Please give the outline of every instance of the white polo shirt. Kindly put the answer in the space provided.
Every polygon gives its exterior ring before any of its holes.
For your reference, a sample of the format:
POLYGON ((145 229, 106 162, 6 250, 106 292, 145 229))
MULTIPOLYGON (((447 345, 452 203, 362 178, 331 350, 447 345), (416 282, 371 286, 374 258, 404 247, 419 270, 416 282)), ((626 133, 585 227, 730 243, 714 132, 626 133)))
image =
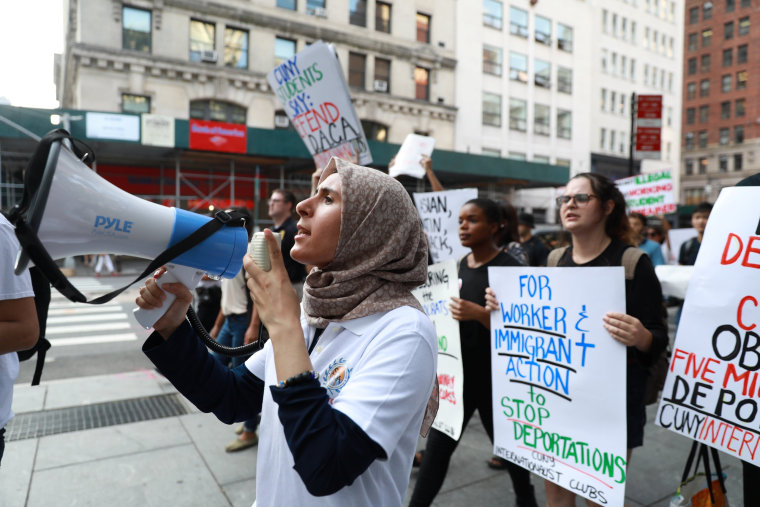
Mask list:
MULTIPOLYGON (((246 365, 253 374, 264 380, 265 384, 258 449, 256 507, 294 505, 343 506, 401 506, 406 493, 413 457, 426 405, 432 390, 436 372, 437 346, 434 326, 425 314, 410 307, 401 308, 345 322, 329 324, 311 354, 311 361, 331 399, 332 407, 348 416, 385 450, 388 459, 375 461, 350 485, 329 496, 315 497, 308 493, 300 477, 293 468, 294 461, 277 414, 278 406, 273 400, 268 386, 277 383, 273 353, 270 341, 262 351, 249 358, 246 365)), ((301 323, 308 346, 316 330, 307 325, 302 311, 301 323)))
MULTIPOLYGON (((18 276, 14 275, 14 262, 19 249, 19 245, 14 233, 12 226, 4 216, 0 213, 0 300, 20 299, 34 296, 28 270, 18 276)), ((5 353, 0 355, 0 428, 4 427, 13 415, 11 408, 13 384, 18 374, 19 366, 17 352, 5 353)))

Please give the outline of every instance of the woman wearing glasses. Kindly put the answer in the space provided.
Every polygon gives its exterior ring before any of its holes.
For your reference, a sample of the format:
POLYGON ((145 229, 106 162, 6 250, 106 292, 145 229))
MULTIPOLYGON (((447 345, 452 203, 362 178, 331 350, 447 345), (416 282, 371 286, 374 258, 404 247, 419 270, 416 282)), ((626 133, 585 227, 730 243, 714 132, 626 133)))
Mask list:
MULTIPOLYGON (((613 338, 627 347, 627 432, 628 461, 633 448, 643 445, 643 432, 646 420, 645 401, 648 368, 660 355, 668 342, 666 322, 664 318, 661 288, 650 259, 642 254, 636 266, 633 280, 625 280, 626 296, 626 313, 608 312, 603 318, 605 327, 613 338)), ((559 259, 557 266, 576 267, 621 266, 623 252, 634 245, 633 232, 627 219, 624 198, 614 183, 604 176, 593 173, 583 173, 575 176, 568 182, 563 195, 557 198, 562 224, 571 236, 572 242, 559 259)), ((546 485, 547 506, 575 506, 574 493, 548 481, 546 485)))

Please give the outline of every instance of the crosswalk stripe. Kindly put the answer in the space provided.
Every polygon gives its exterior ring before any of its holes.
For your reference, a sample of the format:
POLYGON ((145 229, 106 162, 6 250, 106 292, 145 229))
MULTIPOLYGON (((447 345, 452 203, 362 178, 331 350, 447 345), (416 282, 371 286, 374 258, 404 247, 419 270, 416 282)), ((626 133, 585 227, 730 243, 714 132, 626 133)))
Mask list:
POLYGON ((137 341, 137 336, 133 333, 125 333, 123 334, 96 335, 80 337, 60 338, 54 338, 50 339, 52 347, 94 344, 101 343, 106 343, 128 341, 137 341))
POLYGON ((46 332, 46 337, 69 333, 82 333, 98 331, 106 331, 124 329, 128 329, 132 326, 129 322, 115 322, 117 323, 72 325, 52 326, 47 327, 46 332))
POLYGON ((111 313, 87 315, 73 314, 75 315, 47 318, 47 326, 58 324, 81 322, 94 322, 101 321, 124 320, 128 319, 126 313, 111 313))
POLYGON ((122 306, 118 304, 98 306, 90 305, 73 304, 71 305, 61 306, 57 305, 55 306, 51 305, 48 314, 49 316, 62 315, 75 315, 99 313, 108 313, 122 310, 122 306))

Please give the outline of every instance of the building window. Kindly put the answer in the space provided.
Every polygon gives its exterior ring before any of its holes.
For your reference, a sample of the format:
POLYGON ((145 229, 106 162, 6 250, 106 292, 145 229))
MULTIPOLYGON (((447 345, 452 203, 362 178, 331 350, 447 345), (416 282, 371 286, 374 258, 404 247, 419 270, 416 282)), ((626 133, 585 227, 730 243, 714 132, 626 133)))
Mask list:
POLYGON ((548 136, 551 134, 550 123, 550 106, 541 104, 534 104, 534 133, 538 135, 548 136))
POLYGON ((503 8, 501 1, 491 0, 483 0, 483 21, 484 25, 500 30, 502 28, 503 8))
POLYGON ((602 111, 606 111, 607 107, 607 90, 603 88, 601 89, 600 110, 602 111))
POLYGON ((537 163, 549 164, 550 162, 550 158, 549 156, 541 155, 534 155, 532 158, 532 162, 537 163))
POLYGON ((750 7, 751 5, 751 0, 741 0, 740 7, 743 8, 750 7))
POLYGON ((721 119, 729 119, 731 115, 730 111, 731 109, 731 102, 729 101, 724 101, 722 102, 721 103, 721 119))
POLYGON ((536 15, 534 20, 535 26, 535 41, 547 45, 551 46, 552 25, 550 20, 544 17, 536 15))
POLYGON ((710 83, 709 79, 704 79, 700 81, 700 97, 705 97, 709 96, 710 87, 710 83))
POLYGON ((325 4, 326 0, 306 0, 306 14, 310 15, 322 17, 326 17, 325 4))
POLYGON ((244 69, 248 67, 248 31, 232 28, 225 28, 225 38, 224 61, 225 66, 244 69))
POLYGON ((616 141, 617 137, 617 133, 615 130, 611 130, 610 133, 610 140, 609 151, 614 151, 615 149, 616 141))
POLYGON ((725 173, 728 172, 728 156, 726 155, 720 155, 719 158, 719 172, 725 173))
POLYGON ((749 45, 745 44, 743 45, 739 45, 737 48, 737 64, 747 63, 748 53, 748 46, 749 45))
POLYGON ((689 34, 687 39, 688 43, 688 50, 691 51, 698 49, 698 34, 695 32, 689 34))
POLYGON ((708 20, 712 18, 713 5, 711 1, 708 1, 703 4, 703 20, 708 20))
POLYGON ((702 123, 706 123, 708 122, 709 112, 709 106, 707 105, 701 105, 699 109, 699 122, 702 123))
POLYGON ((525 100, 512 98, 510 99, 509 120, 509 128, 513 130, 525 132, 527 127, 527 106, 525 100))
POLYGON ((727 66, 731 66, 733 63, 733 50, 734 49, 731 48, 723 50, 722 57, 722 64, 724 67, 727 66))
POLYGON ((711 59, 710 54, 705 54, 700 56, 700 71, 703 72, 709 72, 711 63, 711 59))
POLYGON ((414 75, 415 83, 415 98, 421 100, 429 100, 429 70, 425 68, 421 67, 415 67, 414 75))
POLYGON ((694 163, 693 159, 686 159, 685 162, 685 174, 688 175, 693 175, 694 163))
POLYGON ((276 5, 280 8, 291 10, 296 10, 297 5, 296 4, 296 0, 277 0, 276 5))
POLYGON ((387 59, 375 58, 374 79, 374 87, 375 92, 390 93, 390 69, 391 61, 387 59))
POLYGON ((416 25, 417 29, 416 33, 417 41, 424 43, 430 43, 430 28, 431 16, 423 14, 418 12, 416 15, 416 25))
POLYGON ((601 150, 605 150, 606 148, 606 129, 601 127, 600 131, 599 146, 601 150))
POLYGON ((744 17, 739 19, 738 35, 740 36, 748 34, 750 29, 750 18, 748 17, 744 17))
POLYGON ((736 90, 741 90, 746 89, 747 83, 747 70, 743 70, 736 73, 736 90))
POLYGON ((365 79, 366 55, 352 52, 349 52, 348 75, 348 83, 349 87, 362 90, 365 89, 365 79))
POLYGON ((697 57, 693 57, 688 59, 687 64, 687 71, 689 75, 692 75, 697 73, 697 57))
POLYGON ((724 39, 729 40, 727 39, 732 39, 734 35, 734 23, 735 22, 731 21, 724 24, 724 39))
POLYGON ((721 81, 721 91, 725 93, 731 91, 732 77, 730 74, 727 74, 722 76, 721 81))
POLYGON ((482 148, 481 149, 481 155, 485 156, 494 157, 498 158, 501 157, 501 151, 497 149, 489 148, 484 148, 486 147, 482 148))
POLYGON ((278 65, 292 57, 296 54, 296 41, 279 37, 275 37, 275 65, 278 65))
MULTIPOLYGON (((704 188, 693 188, 689 189, 685 189, 685 205, 697 205, 705 200, 705 193, 704 188)), ((706 165, 706 159, 705 162, 706 165)))
POLYGON ((686 109, 686 123, 687 125, 691 125, 695 123, 695 108, 691 107, 686 109))
POLYGON ((698 134, 698 147, 701 148, 705 148, 707 147, 708 137, 708 132, 706 131, 700 131, 698 134))
POLYGON ((527 11, 514 7, 510 7, 510 32, 511 34, 526 38, 528 37, 528 15, 527 11))
POLYGON ((140 114, 144 113, 146 114, 150 113, 150 97, 140 95, 128 94, 121 94, 122 102, 122 112, 140 114))
POLYGON ((198 20, 190 20, 190 50, 189 59, 194 62, 203 61, 210 63, 216 62, 215 41, 215 24, 198 20))
POLYGON ((557 71, 557 87, 558 91, 569 94, 573 93, 572 92, 572 69, 558 66, 557 71))
POLYGON ((515 81, 526 82, 528 81, 527 57, 521 53, 510 52, 510 79, 515 81))
POLYGON ((295 129, 284 110, 280 109, 280 110, 275 111, 274 118, 274 130, 288 130, 295 131, 295 129))
POLYGON ((687 150, 693 150, 695 146, 695 139, 693 131, 685 134, 685 146, 687 150))
POLYGON ((382 142, 387 142, 388 138, 388 127, 381 123, 369 120, 361 120, 361 124, 364 132, 368 140, 372 140, 382 142))
POLYGON ((745 99, 737 99, 735 102, 735 116, 738 117, 745 117, 746 105, 745 99))
POLYGON ((375 12, 375 31, 386 33, 391 33, 391 5, 386 3, 377 2, 375 12))
POLYGON ((735 9, 735 0, 725 0, 725 12, 733 12, 735 9))
POLYGON ((733 155, 734 163, 734 171, 741 171, 743 168, 743 157, 741 153, 737 153, 733 155))
POLYGON ((551 82, 551 64, 547 61, 536 59, 534 61, 534 82, 536 86, 547 88, 550 88, 551 82))
POLYGON ((122 49, 151 53, 151 37, 151 11, 127 6, 123 6, 122 11, 122 49))
POLYGON ((508 159, 515 160, 519 160, 523 161, 527 160, 526 154, 525 153, 517 152, 510 151, 509 153, 508 151, 508 159))
POLYGON ((734 143, 737 144, 742 144, 744 140, 744 126, 740 125, 734 127, 734 143))
POLYGON ((572 111, 559 109, 557 112, 557 137, 567 139, 571 139, 572 135, 572 111))
POLYGON ((484 91, 482 98, 482 124, 496 127, 501 127, 501 95, 485 92, 484 91))
POLYGON ((494 46, 484 45, 483 50, 483 72, 486 73, 501 76, 502 72, 502 49, 494 46))
POLYGON ((246 124, 246 108, 237 105, 229 102, 214 100, 195 100, 190 103, 190 118, 208 121, 215 121, 240 124, 246 124))
POLYGON ((692 82, 687 84, 687 99, 692 99, 696 98, 696 82, 692 82))
POLYGON ((697 7, 693 7, 689 9, 689 24, 693 24, 698 23, 699 19, 699 8, 697 7))
POLYGON ((569 52, 573 51, 573 28, 561 23, 557 23, 557 48, 569 52))
POLYGON ((698 173, 701 174, 706 174, 707 172, 707 158, 705 157, 700 157, 698 160, 698 173))
POLYGON ((366 20, 367 4, 366 0, 350 0, 349 5, 349 21, 351 25, 366 27, 366 20))
POLYGON ((730 138, 730 129, 728 128, 720 128, 719 131, 719 144, 721 145, 725 145, 729 144, 730 138))
POLYGON ((701 43, 702 47, 706 47, 710 46, 711 42, 712 34, 712 30, 713 29, 709 28, 704 30, 701 33, 701 37, 702 41, 701 43))

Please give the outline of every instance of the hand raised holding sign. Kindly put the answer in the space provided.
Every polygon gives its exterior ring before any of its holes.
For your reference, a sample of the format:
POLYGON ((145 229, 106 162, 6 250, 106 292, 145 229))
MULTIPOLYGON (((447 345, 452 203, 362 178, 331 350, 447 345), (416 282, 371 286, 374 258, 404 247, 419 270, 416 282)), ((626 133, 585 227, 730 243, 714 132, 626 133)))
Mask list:
POLYGON ((615 340, 626 346, 632 346, 643 352, 647 352, 650 349, 652 341, 652 333, 645 328, 639 319, 630 315, 614 312, 608 312, 603 318, 605 328, 615 340))

